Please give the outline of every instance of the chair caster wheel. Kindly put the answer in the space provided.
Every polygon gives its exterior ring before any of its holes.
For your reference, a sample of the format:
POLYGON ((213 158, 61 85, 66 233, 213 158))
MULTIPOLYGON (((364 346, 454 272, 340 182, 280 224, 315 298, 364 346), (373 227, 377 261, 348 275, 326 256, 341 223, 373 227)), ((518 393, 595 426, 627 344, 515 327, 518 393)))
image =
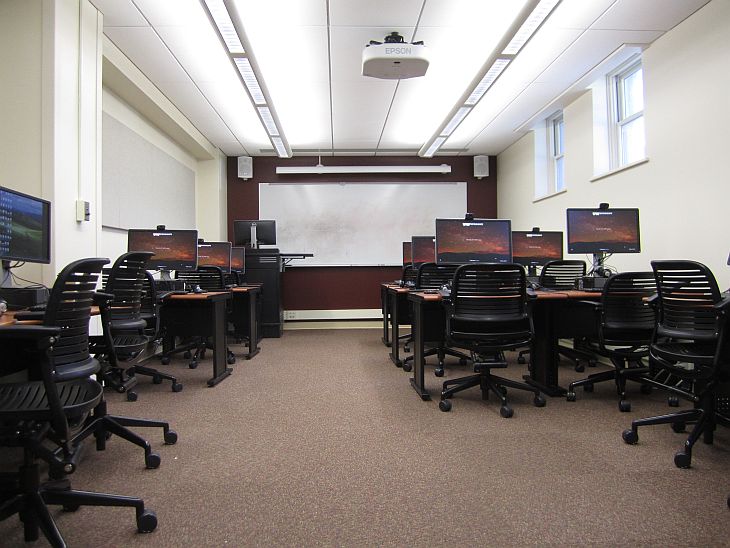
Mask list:
POLYGON ((443 412, 447 412, 451 410, 452 406, 452 404, 450 400, 441 400, 439 403, 439 409, 443 412))
POLYGON ((198 362, 194 360, 190 362, 188 366, 189 366, 190 369, 196 369, 198 365, 198 362))
POLYGON ((502 405, 500 409, 500 415, 504 418, 509 418, 513 416, 513 409, 505 405, 502 405))
POLYGON ((158 468, 161 462, 161 459, 159 455, 155 453, 151 453, 145 456, 145 460, 146 468, 150 469, 154 469, 158 468))
POLYGON ((650 385, 642 384, 640 388, 640 391, 641 393, 647 395, 652 393, 653 387, 650 385))
POLYGON ((168 431, 164 433, 164 440, 165 444, 170 445, 172 445, 176 443, 178 439, 178 436, 175 430, 169 430, 168 431))
POLYGON ((184 384, 175 382, 175 383, 172 384, 172 391, 177 393, 178 392, 182 391, 183 387, 183 385, 184 384))
POLYGON ((518 356, 517 360, 518 364, 520 364, 524 365, 526 363, 526 359, 522 356, 518 356))
POLYGON ((171 361, 171 358, 168 356, 163 356, 160 360, 162 365, 169 365, 171 361))
POLYGON ((638 443, 638 433, 632 429, 628 429, 623 431, 622 436, 624 442, 632 445, 638 443))
POLYGON ((439 377, 443 377, 445 373, 443 368, 440 367, 435 369, 435 376, 439 377))
POLYGON ((670 407, 678 407, 679 405, 679 398, 675 396, 670 396, 667 398, 667 402, 670 407))
POLYGON ((192 355, 190 351, 186 351, 183 353, 183 357, 186 359, 192 358, 191 357, 192 355))
POLYGON ((675 423, 671 423, 671 427, 674 432, 677 433, 681 433, 685 431, 686 425, 684 422, 673 422, 675 423))
POLYGON ((534 397, 533 402, 535 407, 545 407, 546 403, 546 402, 545 398, 541 395, 539 394, 534 397))
POLYGON ((411 366, 410 362, 404 362, 402 365, 402 367, 403 371, 408 372, 410 372, 412 369, 412 364, 411 366))
POLYGON ((62 507, 64 512, 73 512, 77 511, 80 507, 80 504, 69 503, 68 504, 64 504, 62 507))
POLYGON ((237 359, 233 356, 229 356, 227 359, 227 364, 231 365, 235 364, 236 360, 237 359))
POLYGON ((566 401, 571 402, 575 402, 576 400, 576 393, 572 391, 568 391, 566 395, 566 401))
POLYGON ((138 397, 137 393, 133 391, 129 391, 126 393, 126 397, 127 401, 132 402, 137 401, 138 397))
POLYGON ((155 513, 151 510, 145 509, 137 518, 137 528, 139 533, 149 533, 155 530, 157 526, 157 517, 155 513))
POLYGON ((680 451, 675 454, 674 459, 674 463, 676 467, 680 468, 687 469, 691 467, 691 455, 683 451, 680 451))
POLYGON ((162 382, 162 377, 161 377, 158 375, 153 375, 152 380, 154 385, 155 384, 161 384, 162 382))
POLYGON ((574 370, 577 372, 581 373, 585 371, 585 365, 584 365, 580 363, 576 363, 574 370))
POLYGON ((460 358, 459 361, 459 365, 463 366, 467 365, 468 361, 466 358, 460 358))
POLYGON ((586 392, 590 393, 594 392, 594 385, 591 383, 584 385, 584 392, 586 392))
POLYGON ((625 400, 620 400, 619 403, 619 410, 622 412, 630 412, 631 410, 631 404, 629 401, 625 400))

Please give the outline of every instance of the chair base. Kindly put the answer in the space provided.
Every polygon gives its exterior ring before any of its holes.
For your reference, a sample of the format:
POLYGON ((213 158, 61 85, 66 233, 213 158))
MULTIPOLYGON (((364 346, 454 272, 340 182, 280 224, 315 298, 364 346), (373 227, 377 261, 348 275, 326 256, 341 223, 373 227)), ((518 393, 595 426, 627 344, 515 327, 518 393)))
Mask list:
POLYGON ((32 462, 22 465, 19 472, 19 491, 0 505, 0 520, 17 513, 23 524, 25 542, 37 541, 41 530, 51 546, 62 548, 67 546, 49 510, 48 505, 61 505, 65 510, 74 511, 81 506, 110 506, 135 508, 137 528, 140 533, 146 533, 154 531, 157 525, 157 518, 154 512, 145 508, 143 500, 135 497, 75 490, 71 489, 67 481, 44 483, 40 482, 40 469, 37 463, 32 462))
POLYGON ((633 367, 628 367, 624 360, 614 359, 611 360, 614 366, 614 369, 593 374, 583 379, 570 383, 566 396, 567 401, 576 401, 576 395, 575 389, 583 385, 585 392, 592 392, 594 384, 611 380, 615 382, 617 394, 619 398, 619 410, 623 412, 627 412, 631 410, 631 404, 626 398, 626 381, 632 381, 642 384, 642 390, 650 389, 649 385, 643 382, 646 375, 650 372, 649 368, 642 365, 637 365, 633 367))
POLYGON ((490 361, 478 361, 474 356, 474 366, 478 373, 470 376, 446 380, 443 385, 439 407, 442 411, 448 411, 452 408, 449 399, 455 394, 472 387, 479 386, 481 390, 483 400, 488 400, 490 392, 496 395, 501 402, 500 413, 505 419, 513 416, 513 411, 507 400, 507 388, 512 388, 532 392, 534 396, 533 402, 535 406, 542 407, 546 404, 545 399, 536 388, 525 383, 493 375, 491 369, 497 367, 502 368, 507 366, 503 353, 499 352, 490 361))
MULTIPOLYGON (((424 358, 434 355, 438 357, 438 364, 434 372, 437 377, 442 377, 445 373, 445 359, 446 355, 458 358, 460 365, 466 365, 471 358, 471 357, 463 353, 447 347, 436 347, 428 350, 423 353, 424 358)), ((408 372, 411 370, 414 354, 406 357, 402 360, 404 371, 408 372)))

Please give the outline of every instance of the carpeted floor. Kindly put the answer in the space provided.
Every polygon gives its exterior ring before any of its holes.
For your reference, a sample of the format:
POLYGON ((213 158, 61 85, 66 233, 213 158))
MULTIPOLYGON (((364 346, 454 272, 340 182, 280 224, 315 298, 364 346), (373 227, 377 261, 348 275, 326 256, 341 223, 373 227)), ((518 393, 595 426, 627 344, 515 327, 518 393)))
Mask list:
MULTIPOLYGON (((533 408, 531 394, 510 391, 515 417, 502 419, 496 400, 482 402, 476 389, 455 396, 450 414, 437 410, 440 381, 427 366, 427 385, 435 401, 422 402, 409 385, 407 374, 393 366, 377 330, 287 331, 282 339, 263 339, 261 353, 251 361, 237 360, 232 376, 213 389, 204 384, 212 372, 209 358, 193 371, 181 357, 168 366, 186 386, 180 394, 142 378, 138 387, 139 401, 131 404, 115 392, 107 395, 112 413, 168 419, 180 435, 177 445, 165 446, 158 431, 144 433, 163 460, 158 470, 146 470, 141 449, 114 438, 103 453, 90 448, 71 481, 78 488, 141 496, 160 519, 156 532, 146 535, 136 534, 133 510, 85 507, 74 513, 53 512, 69 546, 207 546, 288 545, 295 546, 518 545, 730 545, 730 512, 725 501, 730 492, 730 430, 719 428, 712 446, 697 444, 691 470, 679 470, 672 460, 685 438, 666 427, 645 428, 636 447, 624 444, 620 435, 631 419, 669 411, 663 394, 641 395, 636 387, 631 387, 632 413, 619 413, 613 387, 600 385, 592 395, 579 391, 577 403, 549 397, 546 408, 533 408)), ((14 517, 0 523, 0 545, 23 546, 20 522, 14 517)), ((560 370, 562 384, 580 376, 567 365, 560 370)), ((445 378, 470 374, 469 369, 452 364, 445 378)), ((517 377, 525 370, 516 364, 508 374, 517 377)))

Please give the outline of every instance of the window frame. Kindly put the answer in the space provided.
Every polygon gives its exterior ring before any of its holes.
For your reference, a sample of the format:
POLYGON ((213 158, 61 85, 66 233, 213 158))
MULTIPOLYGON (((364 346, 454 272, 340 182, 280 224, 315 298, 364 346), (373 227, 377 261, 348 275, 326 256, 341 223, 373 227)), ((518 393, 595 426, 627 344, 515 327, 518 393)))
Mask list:
POLYGON ((548 127, 549 149, 549 172, 551 175, 549 186, 552 194, 566 190, 565 173, 565 126, 563 113, 562 110, 547 119, 548 127), (560 164, 562 167, 562 171, 557 170, 560 164), (562 173, 562 177, 559 177, 559 173, 562 173))
POLYGON ((642 160, 646 157, 646 134, 644 125, 643 138, 644 153, 641 158, 627 159, 627 151, 623 137, 623 128, 640 118, 644 119, 644 104, 643 67, 641 55, 634 55, 615 70, 607 74, 607 87, 609 98, 608 104, 609 136, 609 169, 614 170, 642 160), (642 98, 642 109, 635 112, 625 117, 626 93, 625 81, 638 71, 642 71, 642 84, 641 88, 642 98))

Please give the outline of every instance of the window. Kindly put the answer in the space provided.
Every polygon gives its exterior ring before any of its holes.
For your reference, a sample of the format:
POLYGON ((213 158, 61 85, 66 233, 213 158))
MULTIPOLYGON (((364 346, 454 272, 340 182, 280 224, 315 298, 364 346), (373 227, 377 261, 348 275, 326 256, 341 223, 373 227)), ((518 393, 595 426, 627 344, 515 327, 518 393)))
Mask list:
POLYGON ((618 168, 645 158, 645 146, 643 84, 643 73, 640 59, 632 59, 630 62, 609 75, 608 80, 610 99, 610 142, 611 168, 618 168))
POLYGON ((559 192, 565 189, 564 162, 564 124, 562 112, 548 120, 549 139, 550 139, 549 147, 552 179, 553 192, 559 192))

